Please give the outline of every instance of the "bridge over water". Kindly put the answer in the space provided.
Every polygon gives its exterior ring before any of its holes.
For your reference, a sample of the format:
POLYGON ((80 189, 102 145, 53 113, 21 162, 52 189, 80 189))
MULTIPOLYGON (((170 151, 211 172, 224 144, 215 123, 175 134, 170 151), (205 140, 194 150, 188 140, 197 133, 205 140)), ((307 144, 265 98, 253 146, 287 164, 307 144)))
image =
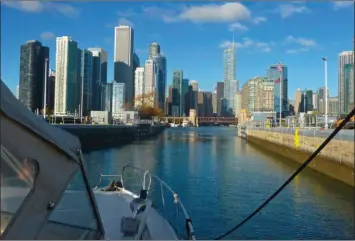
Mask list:
POLYGON ((197 126, 210 125, 237 125, 238 123, 238 118, 234 117, 161 117, 160 120, 161 121, 169 123, 181 123, 185 120, 189 121, 193 124, 197 126))

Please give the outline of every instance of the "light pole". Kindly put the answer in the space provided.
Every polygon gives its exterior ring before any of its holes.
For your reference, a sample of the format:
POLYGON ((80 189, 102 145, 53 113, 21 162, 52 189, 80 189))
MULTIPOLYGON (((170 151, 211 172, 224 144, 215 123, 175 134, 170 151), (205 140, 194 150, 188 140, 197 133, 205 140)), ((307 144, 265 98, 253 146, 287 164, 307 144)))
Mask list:
POLYGON ((325 78, 324 76, 325 80, 325 129, 328 129, 328 90, 327 83, 328 85, 327 76, 327 60, 324 56, 322 59, 324 62, 324 70, 325 78))
POLYGON ((43 101, 44 105, 43 114, 44 118, 46 118, 46 106, 47 90, 47 86, 48 70, 48 66, 49 58, 46 58, 45 61, 45 68, 44 89, 44 103, 43 101))

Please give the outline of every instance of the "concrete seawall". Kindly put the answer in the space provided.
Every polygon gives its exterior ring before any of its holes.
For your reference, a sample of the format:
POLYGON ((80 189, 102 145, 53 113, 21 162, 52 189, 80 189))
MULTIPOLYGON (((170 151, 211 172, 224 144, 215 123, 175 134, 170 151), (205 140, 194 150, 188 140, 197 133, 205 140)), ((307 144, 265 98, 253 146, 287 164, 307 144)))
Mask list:
MULTIPOLYGON (((259 148, 278 155, 286 160, 291 160, 302 163, 322 144, 332 131, 332 130, 323 131, 317 130, 301 130, 289 128, 248 128, 239 130, 239 136, 248 141, 249 143, 254 144, 259 148)), ((333 139, 330 142, 310 164, 308 167, 326 175, 350 185, 354 186, 354 131, 343 130, 333 139)))
POLYGON ((63 129, 68 132, 78 137, 81 143, 83 152, 85 152, 117 146, 133 143, 135 140, 154 136, 160 134, 166 127, 159 125, 155 126, 151 126, 151 125, 139 128, 132 126, 110 125, 80 125, 63 124, 59 125, 54 125, 63 129), (139 129, 141 134, 137 135, 139 129))

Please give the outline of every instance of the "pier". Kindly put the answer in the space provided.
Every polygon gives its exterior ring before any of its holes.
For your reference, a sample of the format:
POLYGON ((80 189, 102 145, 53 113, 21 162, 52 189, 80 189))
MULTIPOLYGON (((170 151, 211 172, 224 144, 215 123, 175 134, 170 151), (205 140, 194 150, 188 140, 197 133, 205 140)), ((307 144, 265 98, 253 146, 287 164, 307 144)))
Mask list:
POLYGON ((166 127, 162 125, 137 125, 133 126, 125 125, 103 125, 95 124, 97 125, 83 124, 56 124, 54 125, 78 137, 82 145, 83 152, 106 148, 122 145, 129 144, 136 140, 140 140, 144 138, 155 136, 162 132, 166 127))

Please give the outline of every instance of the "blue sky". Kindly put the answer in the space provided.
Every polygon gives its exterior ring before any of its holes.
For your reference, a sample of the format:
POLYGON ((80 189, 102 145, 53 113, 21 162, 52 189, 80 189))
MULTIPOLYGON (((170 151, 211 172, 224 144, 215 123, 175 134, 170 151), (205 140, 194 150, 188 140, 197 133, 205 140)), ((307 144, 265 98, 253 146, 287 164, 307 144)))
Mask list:
MULTIPOLYGON (((237 78, 241 86, 248 79, 254 76, 264 76, 269 65, 281 62, 288 65, 289 96, 292 100, 297 88, 315 89, 324 85, 324 65, 321 58, 328 57, 328 80, 331 96, 337 95, 337 58, 340 51, 353 49, 354 23, 354 11, 353 2, 309 2, 305 1, 273 2, 240 2, 228 3, 207 1, 203 2, 171 2, 167 3, 142 1, 127 3, 129 2, 65 2, 6 1, 2 10, 2 79, 14 92, 19 80, 20 45, 33 38, 50 47, 51 59, 55 60, 55 37, 68 35, 78 42, 80 48, 101 47, 108 51, 108 79, 113 80, 113 50, 114 26, 121 24, 131 24, 135 32, 134 48, 142 63, 147 59, 148 45, 154 41, 158 41, 168 62, 168 84, 171 83, 173 69, 182 69, 186 78, 198 81, 201 89, 211 91, 216 81, 223 81, 223 46, 234 38, 237 43, 237 78)), ((55 69, 55 61, 51 61, 50 67, 55 69)))

